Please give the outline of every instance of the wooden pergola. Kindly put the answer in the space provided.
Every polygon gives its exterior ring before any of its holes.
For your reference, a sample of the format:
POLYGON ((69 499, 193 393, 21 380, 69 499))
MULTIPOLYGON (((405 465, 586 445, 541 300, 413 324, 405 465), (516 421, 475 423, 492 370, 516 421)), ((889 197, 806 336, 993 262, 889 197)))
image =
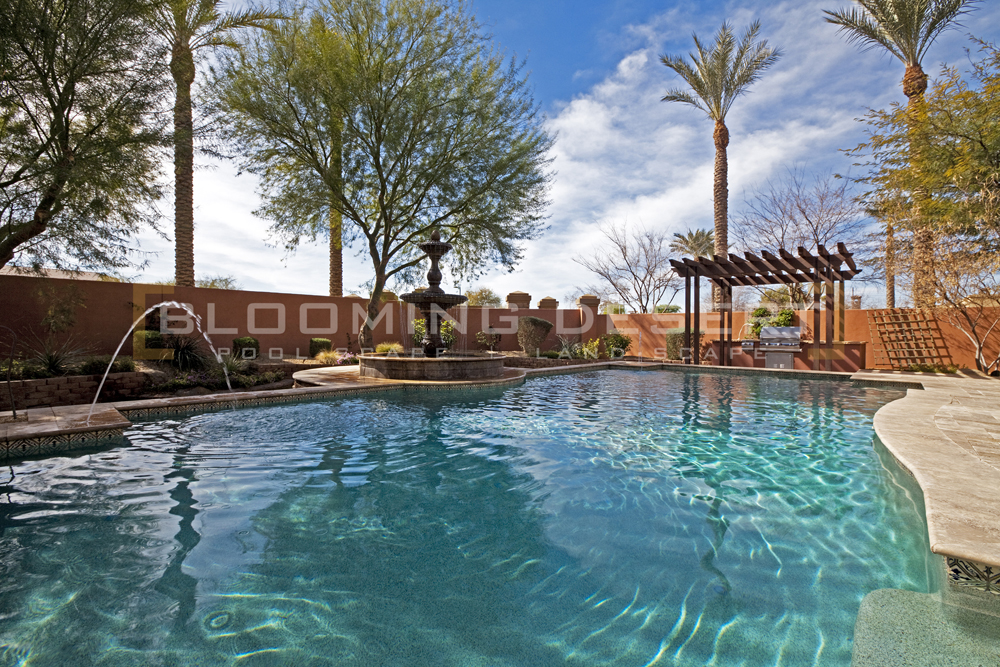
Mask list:
POLYGON ((796 255, 782 248, 776 255, 764 250, 759 257, 748 252, 742 257, 730 253, 727 259, 698 257, 694 259, 669 260, 676 273, 685 279, 685 328, 684 347, 691 352, 685 363, 695 363, 693 350, 700 350, 700 278, 707 278, 722 290, 721 330, 720 334, 722 365, 730 365, 732 358, 733 315, 732 306, 732 287, 737 286, 765 286, 803 284, 813 284, 813 300, 810 308, 813 312, 814 369, 819 371, 821 314, 821 293, 825 294, 827 367, 831 365, 834 331, 844 332, 845 283, 860 273, 853 260, 853 254, 848 251, 843 243, 838 243, 836 254, 819 244, 815 255, 800 245, 796 255), (834 296, 836 290, 836 309, 834 296), (694 322, 692 331, 692 313, 694 322))

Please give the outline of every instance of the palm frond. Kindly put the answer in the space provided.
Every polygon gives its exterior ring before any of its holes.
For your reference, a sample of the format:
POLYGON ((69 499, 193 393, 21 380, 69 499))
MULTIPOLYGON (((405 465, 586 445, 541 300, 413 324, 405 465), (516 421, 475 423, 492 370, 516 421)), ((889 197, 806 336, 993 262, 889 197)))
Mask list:
POLYGON ((981 0, 856 0, 860 7, 835 12, 824 10, 826 21, 839 27, 842 32, 846 33, 848 42, 859 45, 863 51, 881 47, 905 64, 919 66, 924 55, 937 36, 950 27, 958 26, 957 18, 970 11, 981 0))
POLYGON ((729 23, 725 21, 715 36, 714 42, 710 47, 704 44, 694 34, 695 52, 688 55, 690 62, 682 57, 666 55, 661 56, 661 62, 682 77, 691 89, 690 93, 677 90, 669 90, 662 100, 691 104, 706 112, 712 120, 723 121, 734 101, 771 66, 777 61, 781 54, 780 50, 769 46, 766 40, 756 41, 760 30, 760 23, 755 21, 746 29, 738 42, 729 23))

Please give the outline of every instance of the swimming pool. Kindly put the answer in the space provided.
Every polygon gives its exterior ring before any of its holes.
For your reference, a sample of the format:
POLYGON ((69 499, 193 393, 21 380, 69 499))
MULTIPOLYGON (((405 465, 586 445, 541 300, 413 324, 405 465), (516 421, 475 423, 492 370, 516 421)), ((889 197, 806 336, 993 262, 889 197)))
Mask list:
POLYGON ((470 392, 394 393, 196 415, 138 423, 126 434, 131 446, 15 464, 0 491, 0 644, 0 665, 491 665, 849 665, 854 621, 862 595, 880 587, 927 591, 931 587, 920 489, 872 444, 871 417, 880 405, 903 395, 836 382, 681 372, 604 371, 533 379, 518 387, 470 392))

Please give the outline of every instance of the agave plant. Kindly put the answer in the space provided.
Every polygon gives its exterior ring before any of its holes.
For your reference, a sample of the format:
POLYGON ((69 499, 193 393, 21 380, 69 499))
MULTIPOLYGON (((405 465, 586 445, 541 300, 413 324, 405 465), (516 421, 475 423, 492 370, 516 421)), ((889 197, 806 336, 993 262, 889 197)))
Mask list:
POLYGON ((51 335, 42 340, 36 338, 36 345, 33 350, 33 354, 29 361, 51 376, 59 376, 67 374, 72 368, 80 363, 87 354, 87 349, 77 346, 75 338, 70 336, 60 343, 51 335))

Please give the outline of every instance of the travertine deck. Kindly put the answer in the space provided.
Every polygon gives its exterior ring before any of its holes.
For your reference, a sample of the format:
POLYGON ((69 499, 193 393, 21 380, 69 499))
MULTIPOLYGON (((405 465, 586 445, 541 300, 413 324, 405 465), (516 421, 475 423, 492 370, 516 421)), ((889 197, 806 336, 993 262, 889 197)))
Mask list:
MULTIPOLYGON (((883 406, 875 416, 874 425, 877 436, 906 470, 913 475, 923 490, 931 549, 934 553, 972 561, 996 568, 1000 566, 1000 381, 992 378, 968 376, 960 377, 921 374, 917 378, 924 387, 923 391, 909 390, 906 397, 883 406)), ((852 377, 872 379, 896 376, 861 372, 852 377)))

